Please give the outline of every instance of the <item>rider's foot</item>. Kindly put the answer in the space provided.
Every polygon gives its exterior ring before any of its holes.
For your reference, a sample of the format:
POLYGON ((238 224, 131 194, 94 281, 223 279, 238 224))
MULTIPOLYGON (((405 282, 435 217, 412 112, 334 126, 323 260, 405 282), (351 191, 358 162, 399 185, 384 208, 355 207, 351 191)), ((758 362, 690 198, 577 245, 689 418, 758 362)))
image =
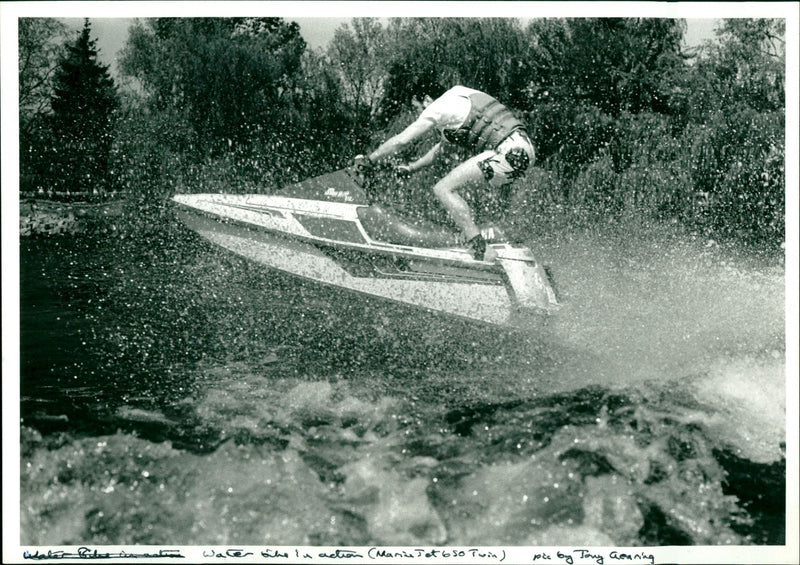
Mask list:
POLYGON ((492 247, 487 247, 486 251, 485 249, 483 260, 489 262, 494 262, 498 257, 498 252, 492 247))
POLYGON ((497 258, 498 254, 496 250, 487 246, 486 241, 482 234, 478 234, 467 242, 472 249, 474 260, 492 262, 497 258))

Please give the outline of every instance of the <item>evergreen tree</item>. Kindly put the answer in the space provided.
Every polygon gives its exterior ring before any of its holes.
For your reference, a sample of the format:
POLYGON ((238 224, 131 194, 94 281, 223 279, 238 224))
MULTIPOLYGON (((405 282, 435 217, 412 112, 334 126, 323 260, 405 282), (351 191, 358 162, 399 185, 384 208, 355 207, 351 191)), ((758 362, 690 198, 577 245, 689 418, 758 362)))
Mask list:
POLYGON ((96 192, 102 192, 110 188, 108 161, 113 139, 114 119, 119 103, 115 84, 108 72, 108 67, 98 62, 95 40, 91 39, 91 26, 87 19, 75 42, 67 45, 66 53, 60 62, 54 80, 54 92, 51 99, 53 142, 53 156, 50 173, 52 185, 58 190, 86 195, 96 192))

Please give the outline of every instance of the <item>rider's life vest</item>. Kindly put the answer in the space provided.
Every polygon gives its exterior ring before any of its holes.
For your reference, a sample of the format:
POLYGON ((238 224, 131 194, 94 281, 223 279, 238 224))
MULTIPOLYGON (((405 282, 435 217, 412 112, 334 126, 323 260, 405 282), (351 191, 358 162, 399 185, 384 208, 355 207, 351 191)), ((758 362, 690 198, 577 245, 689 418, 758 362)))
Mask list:
POLYGON ((494 149, 513 132, 525 128, 524 124, 512 114, 508 108, 489 95, 481 92, 475 92, 468 95, 471 105, 470 113, 462 125, 457 130, 445 130, 442 135, 450 142, 466 147, 474 147, 479 151, 494 149))

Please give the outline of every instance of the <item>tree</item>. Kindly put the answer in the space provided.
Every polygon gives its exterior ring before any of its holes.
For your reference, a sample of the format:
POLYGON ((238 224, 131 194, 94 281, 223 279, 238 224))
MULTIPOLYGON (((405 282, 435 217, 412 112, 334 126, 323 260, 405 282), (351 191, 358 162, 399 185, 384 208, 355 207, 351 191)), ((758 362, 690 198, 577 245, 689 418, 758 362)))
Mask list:
POLYGON ((768 240, 782 242, 785 236, 785 22, 777 19, 738 19, 722 21, 716 32, 716 39, 704 46, 686 79, 693 87, 687 90, 685 105, 693 123, 691 170, 696 190, 704 192, 709 198, 709 220, 716 229, 753 241, 768 240))
POLYGON ((20 189, 24 192, 34 192, 48 184, 42 175, 48 166, 49 158, 45 151, 52 137, 48 118, 51 112, 50 103, 52 92, 52 82, 66 39, 66 27, 56 20, 48 18, 21 18, 18 23, 19 43, 18 75, 19 79, 19 136, 20 158, 20 189))
POLYGON ((139 22, 131 29, 129 41, 122 53, 121 68, 123 73, 138 78, 149 95, 153 108, 160 111, 169 108, 185 114, 198 137, 202 154, 214 154, 233 144, 246 146, 267 129, 281 128, 282 107, 289 103, 294 78, 300 68, 305 45, 296 23, 287 23, 279 18, 157 18, 139 22))
POLYGON ((681 43, 686 23, 681 20, 646 18, 572 18, 555 22, 548 20, 533 20, 527 30, 533 49, 531 55, 534 71, 531 77, 534 89, 547 91, 551 99, 564 99, 592 104, 613 117, 624 111, 635 113, 647 110, 664 111, 668 91, 662 81, 664 76, 682 67, 681 43))
POLYGON ((331 63, 337 69, 343 85, 343 93, 357 115, 363 116, 364 123, 375 117, 383 97, 386 72, 384 61, 388 55, 382 27, 376 18, 352 18, 352 28, 347 24, 343 24, 335 32, 327 51, 331 63))
MULTIPOLYGON (((568 165, 582 165, 592 161, 602 151, 611 147, 617 168, 624 168, 628 163, 618 158, 620 146, 619 137, 625 135, 618 122, 626 114, 654 113, 667 114, 673 111, 674 81, 686 70, 681 51, 681 41, 686 24, 680 20, 637 18, 572 18, 563 20, 533 20, 526 30, 530 47, 531 71, 526 89, 527 100, 519 103, 531 113, 540 159, 552 157, 568 165)), ((568 166, 566 170, 578 173, 577 167, 568 166)))
POLYGON ((785 54, 785 22, 778 19, 742 19, 738 20, 723 20, 716 31, 716 41, 707 43, 700 53, 691 78, 698 81, 696 90, 698 95, 693 102, 700 103, 701 107, 717 109, 734 104, 745 105, 758 111, 772 111, 784 108, 785 54), (700 100, 701 95, 708 99, 700 100))
POLYGON ((59 59, 62 53, 66 27, 62 23, 50 18, 20 18, 18 23, 19 39, 19 58, 18 62, 19 88, 20 135, 24 138, 33 122, 50 111, 49 104, 52 91, 52 78, 57 68, 59 59))
POLYGON ((54 92, 51 99, 53 143, 51 180, 55 186, 69 192, 89 194, 110 188, 108 160, 113 138, 115 113, 119 105, 115 83, 108 72, 108 67, 98 62, 95 40, 91 39, 91 27, 88 18, 76 40, 67 46, 66 54, 61 59, 54 78, 54 92))
POLYGON ((386 42, 392 55, 387 63, 386 93, 382 109, 389 118, 408 106, 413 82, 420 77, 431 75, 445 88, 458 84, 482 90, 513 107, 520 99, 520 94, 526 85, 530 66, 527 46, 518 20, 511 18, 392 18, 386 31, 386 42))

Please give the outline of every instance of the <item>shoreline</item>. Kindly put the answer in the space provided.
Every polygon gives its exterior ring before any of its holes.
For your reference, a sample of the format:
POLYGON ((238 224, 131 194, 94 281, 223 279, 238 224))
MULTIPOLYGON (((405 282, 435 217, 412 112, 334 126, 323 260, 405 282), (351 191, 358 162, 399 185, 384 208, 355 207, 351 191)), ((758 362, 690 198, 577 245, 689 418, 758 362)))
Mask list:
POLYGON ((101 202, 64 202, 51 200, 31 198, 20 199, 19 206, 19 232, 20 236, 74 235, 85 232, 90 226, 99 223, 111 222, 110 229, 114 229, 114 220, 121 217, 123 213, 124 200, 120 199, 101 202))

